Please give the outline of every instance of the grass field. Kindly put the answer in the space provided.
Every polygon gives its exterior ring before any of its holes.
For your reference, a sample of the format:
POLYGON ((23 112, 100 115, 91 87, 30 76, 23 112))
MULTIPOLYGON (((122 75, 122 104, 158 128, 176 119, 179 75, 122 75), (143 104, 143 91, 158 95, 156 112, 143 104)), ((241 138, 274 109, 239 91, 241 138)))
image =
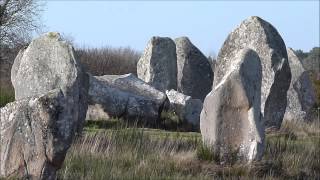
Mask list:
MULTIPOLYGON (((177 123, 168 122, 168 125, 172 131, 168 131, 157 129, 145 128, 135 125, 128 125, 122 121, 114 118, 113 120, 87 121, 82 135, 76 138, 66 157, 63 167, 58 172, 58 179, 130 179, 214 179, 320 179, 320 124, 317 122, 311 124, 303 123, 298 124, 292 123, 284 123, 280 131, 267 134, 266 143, 266 149, 263 159, 259 162, 255 162, 251 165, 236 163, 232 165, 221 165, 215 162, 215 156, 206 148, 202 145, 200 133, 194 132, 177 132, 173 130, 177 123)), ((13 94, 2 92, 0 98, 0 107, 9 102, 15 100, 13 94)), ((171 116, 166 119, 172 119, 171 116)))
POLYGON ((320 131, 319 124, 313 124, 301 125, 290 123, 285 124, 279 132, 273 133, 267 135, 266 149, 264 157, 261 162, 256 162, 249 166, 244 164, 236 163, 232 165, 220 165, 215 163, 213 155, 207 149, 202 146, 200 133, 192 132, 173 132, 161 130, 144 128, 137 128, 133 126, 119 125, 114 121, 100 123, 88 122, 83 135, 77 138, 67 155, 64 165, 58 173, 58 179, 214 179, 237 179, 241 178, 246 179, 320 179, 320 131))

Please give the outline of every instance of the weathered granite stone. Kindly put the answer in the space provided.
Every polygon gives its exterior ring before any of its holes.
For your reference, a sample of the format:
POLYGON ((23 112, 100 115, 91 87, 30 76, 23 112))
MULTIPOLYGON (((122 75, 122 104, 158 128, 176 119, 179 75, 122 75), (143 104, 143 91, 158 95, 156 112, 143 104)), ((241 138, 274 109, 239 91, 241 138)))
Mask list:
POLYGON ((128 74, 129 75, 115 75, 95 76, 90 76, 90 86, 89 90, 90 100, 90 105, 98 105, 103 108, 104 112, 110 116, 117 117, 123 117, 130 120, 141 120, 147 123, 154 124, 158 120, 164 104, 166 98, 165 94, 149 85, 138 79, 132 75, 128 74))
POLYGON ((289 66, 285 44, 277 30, 270 24, 259 17, 254 16, 245 20, 234 30, 230 33, 223 45, 218 55, 214 81, 214 86, 219 83, 226 73, 226 69, 233 63, 233 58, 242 48, 250 48, 256 51, 261 60, 262 66, 262 85, 261 108, 264 115, 264 120, 266 124, 266 127, 271 127, 280 128, 287 104, 287 90, 289 89, 291 78, 290 68, 289 66))
POLYGON ((203 101, 207 94, 211 91, 213 80, 213 72, 210 64, 208 60, 197 47, 195 47, 187 37, 181 37, 174 40, 176 44, 177 62, 177 67, 178 71, 177 78, 177 85, 178 91, 186 95, 190 96, 194 99, 199 99, 203 101))
POLYGON ((308 74, 303 67, 299 59, 291 48, 287 49, 289 63, 291 70, 292 77, 290 87, 288 91, 288 104, 284 118, 286 120, 290 121, 294 120, 301 121, 306 120, 307 115, 310 111, 316 102, 316 98, 313 86, 312 87, 312 82, 308 74))
POLYGON ((89 76, 89 105, 93 105, 100 104, 101 106, 108 115, 114 117, 121 117, 126 112, 126 108, 128 100, 128 93, 125 92, 115 88, 110 87, 106 85, 93 76, 89 76))
POLYGON ((32 41, 30 45, 25 49, 21 50, 16 58, 11 71, 11 78, 15 89, 16 101, 1 109, 0 130, 0 139, 1 143, 0 150, 0 177, 17 176, 23 178, 28 177, 32 179, 56 179, 56 171, 62 164, 68 149, 76 132, 80 133, 82 129, 87 109, 88 83, 88 77, 74 57, 73 49, 71 45, 61 40, 58 33, 48 33, 32 41))
POLYGON ((166 95, 152 86, 146 83, 134 75, 130 73, 131 74, 117 75, 113 75, 95 76, 95 77, 106 85, 110 86, 111 87, 119 89, 126 92, 131 93, 135 95, 142 96, 146 98, 154 100, 158 105, 159 106, 161 106, 164 102, 166 98, 166 95))
POLYGON ((232 64, 225 68, 225 75, 217 82, 215 87, 207 96, 204 102, 200 118, 200 128, 204 144, 210 148, 220 159, 221 162, 233 163, 236 154, 237 160, 244 162, 250 162, 253 160, 259 160, 262 155, 264 147, 264 127, 261 115, 261 108, 260 104, 261 96, 261 79, 262 77, 260 60, 256 52, 250 49, 242 50, 232 58, 232 64))
POLYGON ((139 60, 137 66, 137 73, 139 78, 163 92, 166 90, 177 89, 177 64, 176 49, 174 41, 169 38, 165 37, 152 37, 148 43, 146 48, 142 56, 139 60))
POLYGON ((200 123, 200 115, 202 108, 202 101, 198 99, 192 99, 191 96, 187 96, 174 90, 173 90, 168 91, 167 89, 166 93, 170 104, 169 109, 169 111, 173 111, 177 114, 179 118, 184 124, 188 124, 193 126, 194 128, 198 128, 200 123))
POLYGON ((50 91, 46 94, 39 97, 30 97, 13 102, 0 109, 0 169, 0 177, 16 177, 36 179, 56 179, 56 171, 61 167, 68 149, 71 145, 78 122, 73 120, 77 118, 78 110, 69 96, 59 89, 50 91))
POLYGON ((79 122, 77 125, 80 132, 86 115, 87 107, 88 77, 75 57, 73 47, 60 37, 59 33, 51 32, 33 40, 27 48, 20 51, 15 60, 11 72, 11 78, 15 91, 15 99, 18 100, 28 97, 41 95, 53 89, 63 89, 69 93, 71 98, 70 101, 73 101, 79 114, 75 120, 79 122))

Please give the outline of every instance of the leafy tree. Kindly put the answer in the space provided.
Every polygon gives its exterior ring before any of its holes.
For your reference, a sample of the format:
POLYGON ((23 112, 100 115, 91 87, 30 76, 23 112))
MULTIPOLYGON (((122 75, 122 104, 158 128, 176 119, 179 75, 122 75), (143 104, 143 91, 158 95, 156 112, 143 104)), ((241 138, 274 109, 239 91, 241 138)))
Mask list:
POLYGON ((10 77, 10 71, 15 57, 19 50, 25 45, 30 42, 32 34, 35 30, 39 30, 41 25, 40 22, 40 14, 44 3, 37 0, 0 0, 0 96, 7 94, 12 94, 13 89, 11 84, 10 77))

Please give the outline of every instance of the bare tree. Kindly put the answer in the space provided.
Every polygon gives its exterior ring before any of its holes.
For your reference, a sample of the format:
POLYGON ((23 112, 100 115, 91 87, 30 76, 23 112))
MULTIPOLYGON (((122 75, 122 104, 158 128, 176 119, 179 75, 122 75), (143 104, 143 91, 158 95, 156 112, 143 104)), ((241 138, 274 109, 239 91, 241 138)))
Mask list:
POLYGON ((0 95, 4 92, 12 92, 13 88, 11 84, 10 73, 11 67, 18 52, 23 46, 30 42, 31 38, 33 32, 40 29, 40 15, 44 1, 41 2, 37 0, 0 0, 0 95))
POLYGON ((30 38, 33 31, 39 29, 40 25, 40 21, 39 14, 41 11, 42 4, 37 0, 0 0, 0 45, 12 46, 23 43, 27 42, 30 38))

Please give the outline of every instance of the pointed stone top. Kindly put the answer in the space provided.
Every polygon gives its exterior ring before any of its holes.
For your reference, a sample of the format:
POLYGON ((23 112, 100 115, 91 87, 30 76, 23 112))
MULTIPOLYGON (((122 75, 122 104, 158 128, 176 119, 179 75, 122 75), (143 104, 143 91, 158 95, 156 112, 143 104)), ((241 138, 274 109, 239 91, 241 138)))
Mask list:
POLYGON ((262 64, 262 88, 261 107, 267 125, 280 127, 286 106, 286 101, 287 91, 290 85, 291 75, 286 47, 286 46, 279 32, 268 22, 257 16, 252 16, 243 21, 229 34, 220 51, 217 58, 217 65, 215 71, 214 86, 219 83, 226 73, 229 66, 232 66, 235 57, 239 51, 245 48, 250 48, 258 54, 262 64))
POLYGON ((60 33, 56 32, 49 32, 44 35, 45 36, 52 38, 59 39, 61 38, 60 33))
POLYGON ((186 42, 191 42, 189 38, 186 36, 181 36, 183 37, 179 37, 175 39, 175 42, 181 41, 186 42))
POLYGON ((263 19, 258 16, 249 16, 251 17, 247 18, 247 20, 256 21, 260 21, 263 19))

